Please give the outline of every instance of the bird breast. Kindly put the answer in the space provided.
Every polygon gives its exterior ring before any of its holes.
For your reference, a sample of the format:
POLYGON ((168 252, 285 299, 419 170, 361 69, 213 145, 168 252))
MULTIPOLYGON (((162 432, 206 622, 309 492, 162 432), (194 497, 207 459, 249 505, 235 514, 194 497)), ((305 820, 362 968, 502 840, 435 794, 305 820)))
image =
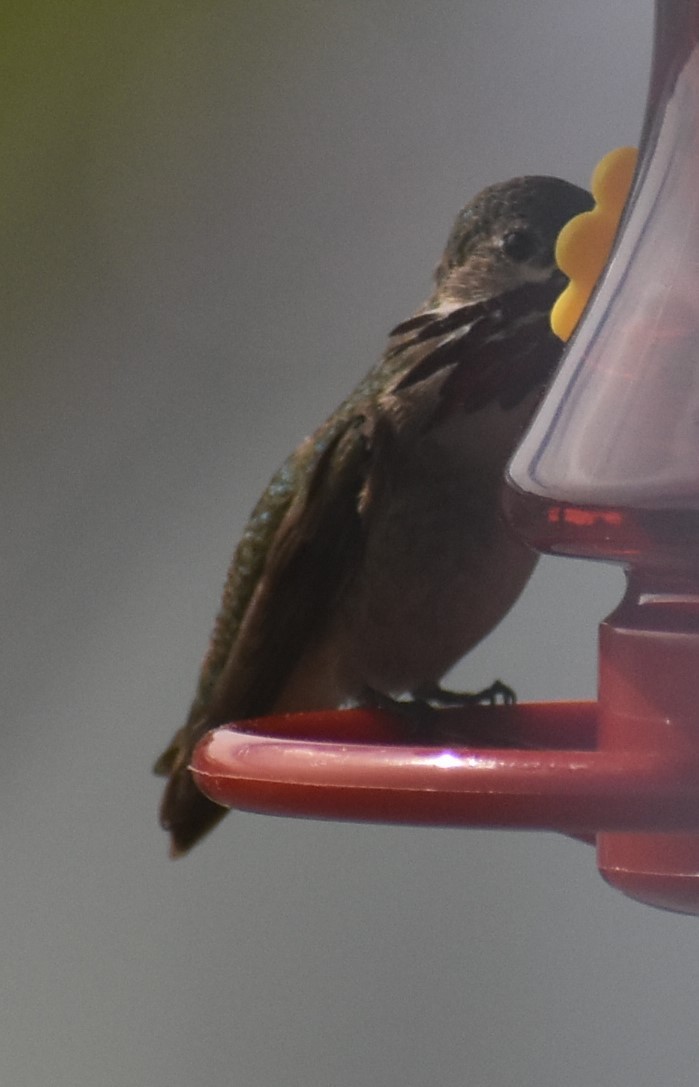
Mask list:
POLYGON ((389 463, 380 465, 378 486, 367 511, 365 548, 359 573, 345 595, 340 616, 346 645, 341 655, 348 665, 350 686, 366 685, 387 693, 411 691, 424 683, 436 681, 501 620, 521 592, 535 565, 536 556, 512 535, 499 511, 503 469, 532 410, 532 396, 510 411, 492 402, 474 414, 456 413, 445 418, 437 427, 417 437, 407 425, 399 429, 389 463))

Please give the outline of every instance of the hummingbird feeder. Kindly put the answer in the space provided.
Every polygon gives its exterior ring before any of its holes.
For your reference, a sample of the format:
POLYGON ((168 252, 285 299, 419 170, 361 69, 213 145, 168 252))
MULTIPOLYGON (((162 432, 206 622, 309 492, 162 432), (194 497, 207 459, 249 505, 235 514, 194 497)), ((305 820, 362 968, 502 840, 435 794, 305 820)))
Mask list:
POLYGON ((509 467, 503 506, 516 532, 539 551, 623 564, 628 588, 620 605, 600 626, 598 701, 463 707, 431 712, 428 743, 406 743, 406 722, 384 710, 360 709, 277 716, 225 726, 206 735, 195 751, 192 768, 199 789, 221 805, 270 814, 409 824, 557 830, 596 843, 599 870, 612 885, 635 899, 663 909, 699 915, 699 183, 699 0, 657 0, 654 55, 641 147, 633 185, 612 254, 551 387, 509 467))

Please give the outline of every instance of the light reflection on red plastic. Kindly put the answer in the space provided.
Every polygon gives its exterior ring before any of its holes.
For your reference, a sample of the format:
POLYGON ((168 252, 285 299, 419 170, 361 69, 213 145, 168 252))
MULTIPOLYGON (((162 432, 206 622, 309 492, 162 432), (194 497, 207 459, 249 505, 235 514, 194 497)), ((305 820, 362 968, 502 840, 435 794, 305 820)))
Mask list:
POLYGON ((615 510, 601 509, 597 510, 574 507, 565 507, 561 505, 554 505, 546 510, 546 518, 550 524, 564 524, 586 527, 592 527, 601 523, 609 526, 620 527, 623 522, 622 514, 615 510))
POLYGON ((541 828, 585 835, 604 829, 699 827, 699 752, 694 760, 684 752, 680 763, 667 755, 647 750, 603 752, 596 750, 596 703, 547 703, 505 707, 480 707, 442 712, 431 744, 405 744, 405 722, 380 711, 363 710, 291 715, 244 723, 239 729, 229 726, 210 732, 197 749, 193 768, 198 786, 214 801, 246 810, 318 818, 437 825, 541 828), (454 741, 482 731, 517 743, 512 747, 457 746, 454 741), (530 751, 522 745, 528 741, 540 745, 530 751), (547 736, 555 746, 545 747, 547 736))

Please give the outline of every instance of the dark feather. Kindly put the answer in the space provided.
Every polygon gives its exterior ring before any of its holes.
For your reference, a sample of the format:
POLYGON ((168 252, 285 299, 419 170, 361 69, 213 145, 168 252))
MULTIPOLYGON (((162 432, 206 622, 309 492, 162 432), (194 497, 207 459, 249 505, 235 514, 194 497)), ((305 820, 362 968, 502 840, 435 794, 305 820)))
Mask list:
POLYGON ((421 328, 427 324, 434 321, 434 312, 424 312, 417 314, 395 326, 389 333, 389 337, 401 336, 421 328))
POLYGON ((427 311, 403 322, 394 328, 390 333, 391 337, 404 335, 409 332, 417 331, 417 335, 411 338, 409 344, 413 345, 435 337, 441 336, 466 325, 486 312, 493 305, 489 299, 480 302, 457 307, 444 314, 439 311, 427 311))
POLYGON ((195 711, 159 762, 157 771, 171 774, 161 805, 161 823, 171 834, 173 855, 184 853, 225 814, 225 810, 203 797, 196 787, 188 768, 194 746, 207 731, 231 720, 263 715, 270 710, 298 659, 320 630, 347 578, 351 576, 361 558, 362 528, 358 503, 371 456, 371 444, 365 433, 366 419, 362 414, 346 419, 322 448, 306 488, 291 503, 269 549, 266 562, 235 638, 234 647, 217 676, 205 706, 195 702, 195 711))
POLYGON ((460 409, 468 414, 479 410, 491 402, 498 402, 503 409, 513 408, 531 391, 549 379, 562 354, 563 345, 552 333, 549 326, 550 309, 561 285, 554 279, 545 283, 529 284, 503 295, 485 320, 472 327, 462 343, 464 362, 448 375, 441 390, 441 415, 460 409))
POLYGON ((478 411, 490 403, 497 402, 504 409, 510 409, 518 405, 529 392, 546 382, 561 356, 563 346, 547 328, 547 318, 542 316, 540 320, 520 329, 510 337, 487 341, 479 346, 467 365, 457 367, 447 377, 441 390, 439 415, 445 416, 459 410, 467 414, 478 411))
POLYGON ((418 361, 413 367, 409 369, 394 387, 392 391, 399 393, 433 376, 437 373, 463 362, 465 352, 471 350, 467 335, 462 335, 457 337, 449 337, 441 341, 418 361))
POLYGON ((548 313, 560 287, 556 280, 541 284, 533 283, 511 291, 497 299, 460 307, 444 317, 423 325, 416 336, 396 348, 397 353, 410 351, 420 339, 428 349, 420 353, 416 364, 406 370, 392 390, 399 393, 442 372, 446 375, 441 392, 440 415, 456 409, 471 413, 496 400, 505 408, 514 407, 531 390, 549 377, 562 352, 562 345, 548 329, 548 313), (429 339, 435 339, 435 346, 430 346, 429 339))

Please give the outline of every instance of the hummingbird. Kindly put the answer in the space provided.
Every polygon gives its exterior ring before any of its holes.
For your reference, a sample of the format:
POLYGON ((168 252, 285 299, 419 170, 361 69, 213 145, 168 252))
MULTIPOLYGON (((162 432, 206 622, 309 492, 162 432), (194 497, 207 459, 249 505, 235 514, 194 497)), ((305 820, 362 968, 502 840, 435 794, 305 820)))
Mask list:
POLYGON ((207 731, 228 722, 272 714, 323 709, 408 695, 437 705, 453 697, 438 684, 445 673, 500 622, 519 596, 534 568, 537 556, 511 533, 501 515, 500 494, 504 470, 557 364, 564 347, 549 329, 549 309, 567 282, 553 260, 556 237, 568 219, 594 206, 587 191, 555 177, 524 176, 484 189, 459 212, 434 275, 434 288, 425 304, 391 331, 384 355, 327 420, 298 446, 273 477, 253 511, 233 557, 189 716, 155 765, 155 773, 168 777, 161 808, 161 824, 170 834, 172 856, 185 853, 227 813, 197 790, 189 766, 194 747, 207 731))

